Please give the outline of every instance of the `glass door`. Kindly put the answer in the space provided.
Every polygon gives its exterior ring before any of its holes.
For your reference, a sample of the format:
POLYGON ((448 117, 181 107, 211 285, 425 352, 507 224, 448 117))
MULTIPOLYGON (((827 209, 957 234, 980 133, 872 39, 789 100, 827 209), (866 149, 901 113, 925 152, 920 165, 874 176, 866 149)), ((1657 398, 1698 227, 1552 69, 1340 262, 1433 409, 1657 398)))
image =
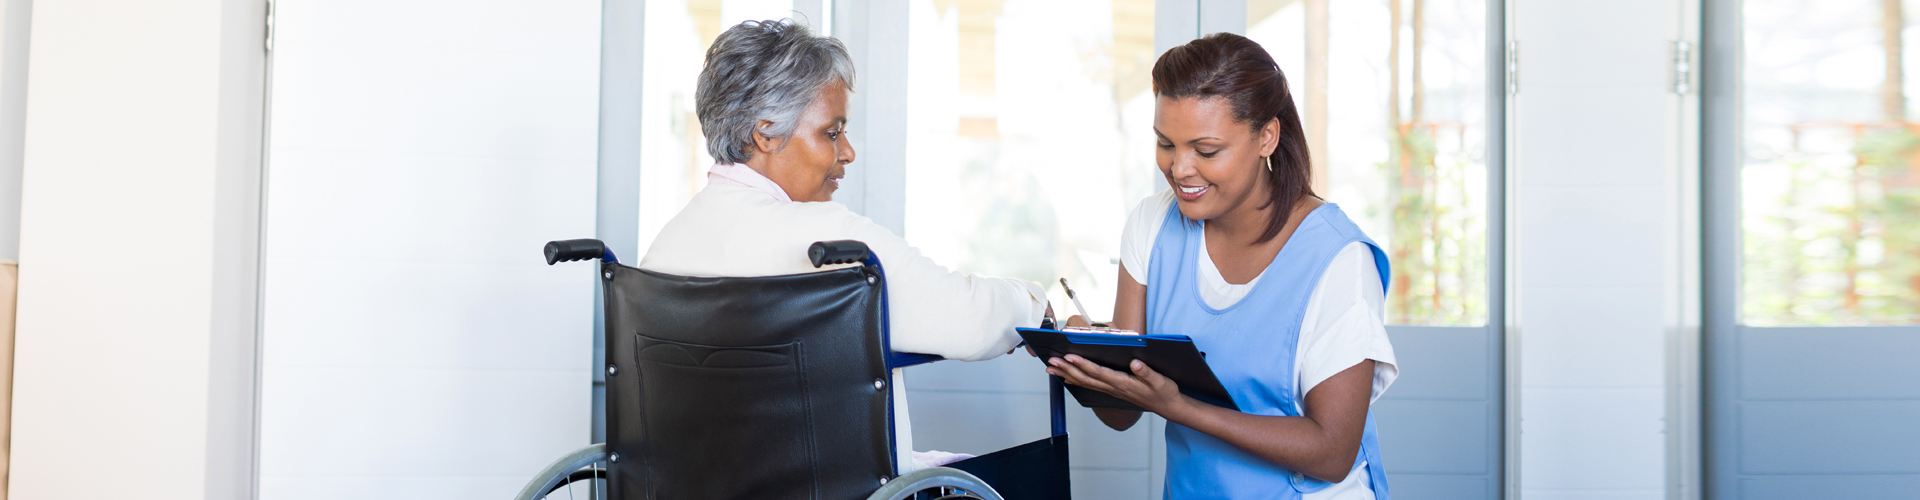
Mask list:
POLYGON ((1706 8, 1705 219, 1709 494, 1718 498, 1893 498, 1920 490, 1920 386, 1920 292, 1920 122, 1908 97, 1920 89, 1904 75, 1906 67, 1920 67, 1920 50, 1908 50, 1916 24, 1907 13, 1920 3, 1900 0, 1709 0, 1706 8))

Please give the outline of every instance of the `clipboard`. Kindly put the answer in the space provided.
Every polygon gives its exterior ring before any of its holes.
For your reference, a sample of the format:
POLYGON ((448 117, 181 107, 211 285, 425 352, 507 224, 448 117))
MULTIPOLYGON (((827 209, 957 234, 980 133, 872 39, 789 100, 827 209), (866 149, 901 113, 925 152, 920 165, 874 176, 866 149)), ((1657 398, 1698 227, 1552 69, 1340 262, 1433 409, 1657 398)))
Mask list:
MULTIPOLYGON (((1068 332, 1049 329, 1017 328, 1018 332, 1041 360, 1075 354, 1108 368, 1128 373, 1128 364, 1135 359, 1143 361, 1151 368, 1177 383, 1182 393, 1202 402, 1238 411, 1238 407, 1204 360, 1205 353, 1198 350, 1189 337, 1182 335, 1126 335, 1068 332)), ((1117 397, 1091 389, 1068 384, 1066 388, 1084 407, 1135 410, 1142 409, 1117 397)))

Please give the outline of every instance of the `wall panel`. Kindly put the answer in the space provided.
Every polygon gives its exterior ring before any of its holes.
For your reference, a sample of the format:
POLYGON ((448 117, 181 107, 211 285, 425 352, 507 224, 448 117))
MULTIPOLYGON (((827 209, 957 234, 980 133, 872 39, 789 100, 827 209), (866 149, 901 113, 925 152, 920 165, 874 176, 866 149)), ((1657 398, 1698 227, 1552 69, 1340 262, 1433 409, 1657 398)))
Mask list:
POLYGON ((590 443, 594 275, 591 266, 546 266, 537 251, 546 241, 595 235, 600 115, 601 4, 589 1, 279 1, 273 62, 263 303, 260 496, 267 499, 376 497, 443 498, 506 497, 556 455, 590 443))

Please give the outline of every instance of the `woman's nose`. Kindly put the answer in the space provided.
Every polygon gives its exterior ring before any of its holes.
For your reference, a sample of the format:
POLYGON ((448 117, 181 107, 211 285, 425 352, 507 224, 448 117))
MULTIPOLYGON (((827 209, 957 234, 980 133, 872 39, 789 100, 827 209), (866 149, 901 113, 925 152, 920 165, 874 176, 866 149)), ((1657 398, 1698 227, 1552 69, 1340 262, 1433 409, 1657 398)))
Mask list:
POLYGON ((856 152, 847 138, 844 134, 840 137, 838 142, 842 143, 840 147, 836 148, 837 152, 836 160, 842 165, 849 164, 855 160, 856 152))
POLYGON ((1199 174, 1195 160, 1191 154, 1178 154, 1173 160, 1170 171, 1171 175, 1176 179, 1188 178, 1199 174))

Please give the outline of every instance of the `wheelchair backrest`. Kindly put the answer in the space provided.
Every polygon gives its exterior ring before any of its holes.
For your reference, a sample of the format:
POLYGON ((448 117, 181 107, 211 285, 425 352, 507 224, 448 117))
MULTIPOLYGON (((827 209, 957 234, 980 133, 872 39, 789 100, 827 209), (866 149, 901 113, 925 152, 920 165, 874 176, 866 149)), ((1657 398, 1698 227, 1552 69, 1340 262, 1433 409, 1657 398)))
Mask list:
POLYGON ((881 301, 885 278, 871 266, 785 276, 742 278, 698 278, 663 274, 603 262, 607 348, 607 444, 615 459, 609 463, 611 499, 697 499, 766 498, 863 499, 895 471, 890 418, 890 377, 885 362, 881 301))

